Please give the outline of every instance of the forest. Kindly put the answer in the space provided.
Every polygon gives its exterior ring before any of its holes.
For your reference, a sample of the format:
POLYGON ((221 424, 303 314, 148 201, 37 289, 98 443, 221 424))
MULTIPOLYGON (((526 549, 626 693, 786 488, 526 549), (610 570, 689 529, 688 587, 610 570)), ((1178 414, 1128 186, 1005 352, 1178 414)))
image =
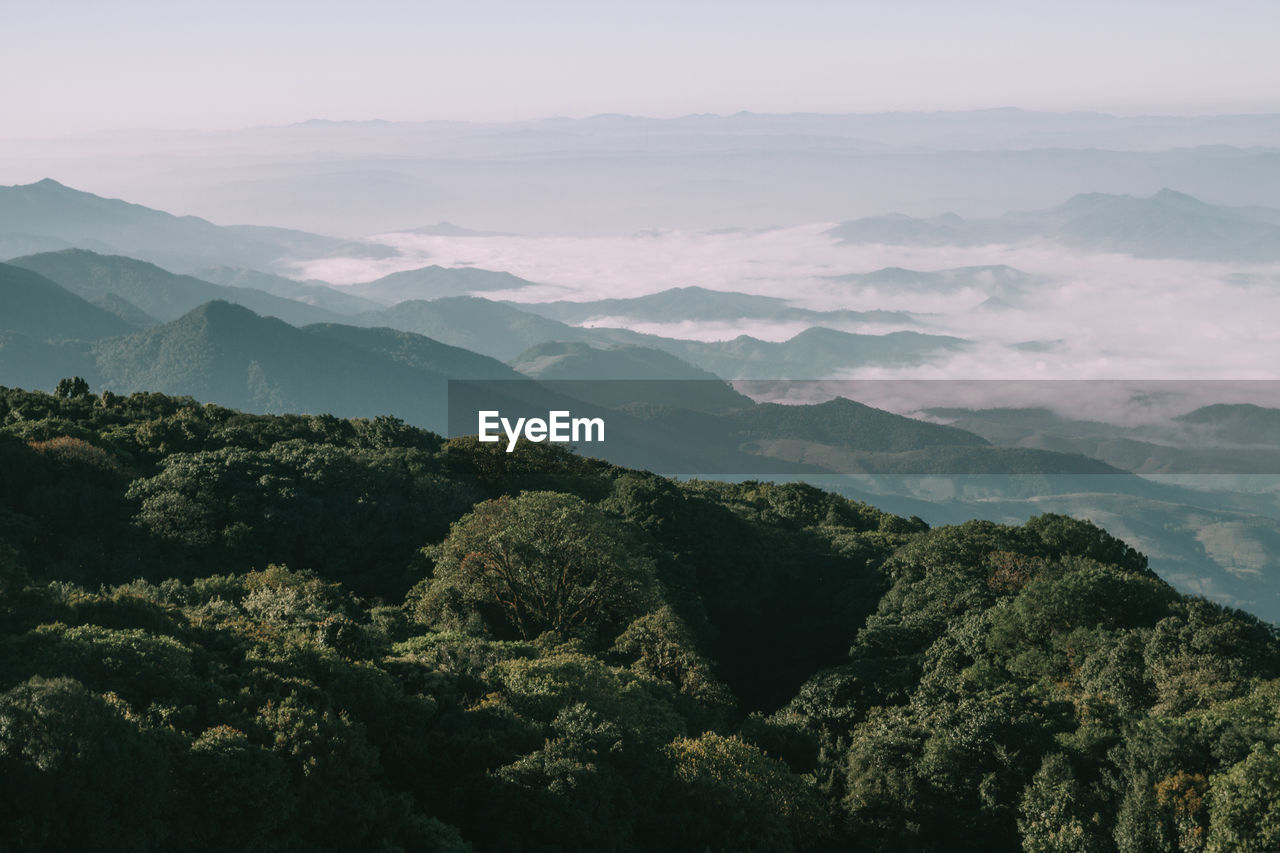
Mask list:
POLYGON ((1178 592, 1149 569, 1146 557, 1090 522, 1044 513, 1018 526, 979 521, 935 528, 801 483, 680 481, 591 459, 557 446, 520 444, 514 452, 470 438, 447 439, 392 418, 251 414, 160 393, 93 393, 84 381, 64 380, 53 394, 0 387, 0 847, 6 850, 759 851, 1272 851, 1280 849, 1280 632, 1254 616, 1178 592))

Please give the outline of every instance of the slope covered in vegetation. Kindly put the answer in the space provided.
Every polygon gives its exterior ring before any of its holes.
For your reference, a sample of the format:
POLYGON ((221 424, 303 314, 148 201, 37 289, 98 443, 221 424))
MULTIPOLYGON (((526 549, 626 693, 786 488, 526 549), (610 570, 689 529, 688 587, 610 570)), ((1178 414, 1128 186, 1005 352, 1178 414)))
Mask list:
POLYGON ((1273 628, 1252 617, 1179 594, 1148 570, 1144 556, 1089 523, 1046 514, 1017 527, 980 522, 935 529, 801 484, 678 482, 539 446, 506 454, 468 439, 447 440, 392 419, 252 415, 157 394, 91 396, 70 382, 61 396, 0 389, 0 834, 14 850, 95 849, 676 850, 1272 850, 1280 841, 1280 644, 1273 628))

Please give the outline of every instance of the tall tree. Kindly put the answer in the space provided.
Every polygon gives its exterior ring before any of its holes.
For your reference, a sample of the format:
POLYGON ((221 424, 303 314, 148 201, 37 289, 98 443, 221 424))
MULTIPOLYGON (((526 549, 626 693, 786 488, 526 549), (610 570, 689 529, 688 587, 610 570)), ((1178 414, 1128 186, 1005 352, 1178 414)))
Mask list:
POLYGON ((515 498, 503 497, 483 503, 454 524, 444 544, 428 551, 435 561, 434 577, 421 591, 419 613, 476 612, 495 631, 530 639, 549 631, 561 638, 577 637, 589 640, 608 633, 610 638, 653 600, 655 587, 653 563, 638 552, 624 528, 579 498, 555 492, 526 492, 515 498))

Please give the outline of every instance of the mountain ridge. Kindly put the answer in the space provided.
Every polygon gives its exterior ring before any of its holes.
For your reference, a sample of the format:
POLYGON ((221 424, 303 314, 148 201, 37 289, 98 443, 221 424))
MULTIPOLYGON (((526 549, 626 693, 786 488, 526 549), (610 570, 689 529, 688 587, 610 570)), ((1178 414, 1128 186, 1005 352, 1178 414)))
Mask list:
POLYGON ((1280 226, 1274 219, 1275 211, 1244 206, 1215 205, 1167 187, 1147 197, 1097 192, 1079 193, 1054 206, 986 219, 920 219, 897 214, 842 222, 825 233, 838 242, 849 244, 872 243, 938 246, 948 245, 967 246, 1001 243, 1019 243, 1044 237, 1072 248, 1129 254, 1138 257, 1202 260, 1280 261, 1280 226))

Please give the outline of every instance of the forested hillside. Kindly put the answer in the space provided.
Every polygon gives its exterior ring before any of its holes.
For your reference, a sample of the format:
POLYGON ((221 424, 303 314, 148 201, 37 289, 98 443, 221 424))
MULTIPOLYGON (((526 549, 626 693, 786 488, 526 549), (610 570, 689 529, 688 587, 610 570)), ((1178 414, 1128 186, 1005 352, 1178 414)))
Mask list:
POLYGON ((0 848, 18 850, 103 850, 783 851, 794 850, 1265 851, 1280 848, 1280 635, 1255 617, 1178 593, 1148 570, 1146 558, 1094 524, 1043 514, 1016 528, 982 521, 935 529, 802 484, 680 482, 537 445, 509 454, 467 438, 447 440, 392 418, 246 414, 179 396, 90 394, 84 383, 64 382, 56 395, 0 388, 0 848))

